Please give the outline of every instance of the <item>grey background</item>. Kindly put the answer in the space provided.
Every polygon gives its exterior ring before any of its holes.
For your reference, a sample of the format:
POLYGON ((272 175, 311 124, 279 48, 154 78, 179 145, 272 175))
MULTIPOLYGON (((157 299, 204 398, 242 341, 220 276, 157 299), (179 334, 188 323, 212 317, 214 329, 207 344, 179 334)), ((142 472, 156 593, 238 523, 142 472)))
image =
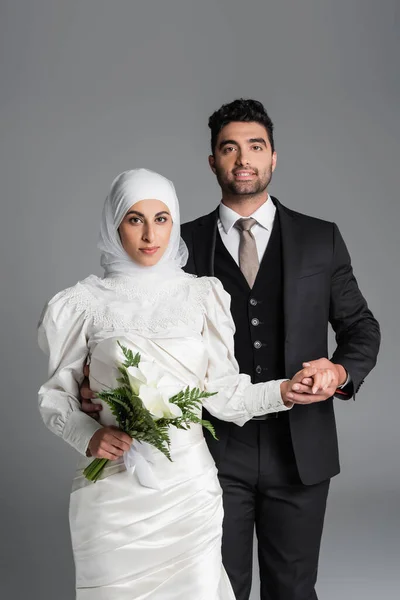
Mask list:
MULTIPOLYGON (((378 366, 367 380, 355 402, 336 404, 343 472, 332 483, 322 549, 318 590, 321 599, 399 597, 399 407, 397 377, 399 366, 399 211, 398 196, 399 152, 399 12, 397 0, 305 0, 272 2, 227 0, 123 1, 2 0, 0 6, 0 53, 1 333, 2 430, 1 441, 1 595, 6 599, 69 600, 73 597, 73 568, 67 520, 69 490, 75 459, 74 452, 44 428, 38 415, 36 393, 46 374, 45 359, 37 348, 35 327, 44 302, 53 294, 92 272, 100 273, 96 241, 102 203, 113 177, 124 169, 143 166, 160 171, 175 182, 185 221, 212 210, 219 201, 218 188, 206 162, 209 150, 208 115, 221 105, 243 95, 264 101, 276 125, 278 164, 270 190, 291 208, 337 222, 347 242, 359 283, 382 326, 383 345, 378 366)), ((252 598, 258 598, 256 573, 252 598)))

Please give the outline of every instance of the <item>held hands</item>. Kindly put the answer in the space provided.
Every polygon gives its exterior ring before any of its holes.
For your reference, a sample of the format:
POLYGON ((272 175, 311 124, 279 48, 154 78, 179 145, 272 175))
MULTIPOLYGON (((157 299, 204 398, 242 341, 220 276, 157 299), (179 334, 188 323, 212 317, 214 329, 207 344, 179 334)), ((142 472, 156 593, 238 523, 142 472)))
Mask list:
POLYGON ((316 367, 307 367, 299 371, 289 380, 282 382, 280 386, 282 399, 285 405, 290 409, 296 402, 295 396, 300 398, 304 395, 308 395, 312 394, 312 386, 314 382, 314 378, 317 374, 318 371, 316 367))
POLYGON ((326 400, 334 395, 338 387, 346 381, 347 377, 347 371, 340 365, 335 364, 325 358, 303 363, 304 370, 299 371, 291 380, 281 384, 281 394, 285 405, 290 407, 294 404, 309 404, 326 400))

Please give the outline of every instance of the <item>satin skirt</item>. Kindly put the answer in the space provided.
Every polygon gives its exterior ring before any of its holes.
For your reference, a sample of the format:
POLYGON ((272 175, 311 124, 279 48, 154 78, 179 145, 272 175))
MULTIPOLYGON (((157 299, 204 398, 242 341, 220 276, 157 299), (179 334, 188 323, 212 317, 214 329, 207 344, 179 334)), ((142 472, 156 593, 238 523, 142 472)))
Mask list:
POLYGON ((111 463, 105 477, 94 484, 83 479, 80 465, 74 483, 70 501, 70 525, 76 572, 76 600, 85 600, 235 600, 232 588, 222 565, 221 552, 222 521, 223 517, 222 496, 215 465, 199 428, 197 433, 177 431, 177 438, 172 445, 172 463, 155 449, 153 469, 161 489, 152 489, 142 486, 134 473, 127 472, 121 463, 111 463))

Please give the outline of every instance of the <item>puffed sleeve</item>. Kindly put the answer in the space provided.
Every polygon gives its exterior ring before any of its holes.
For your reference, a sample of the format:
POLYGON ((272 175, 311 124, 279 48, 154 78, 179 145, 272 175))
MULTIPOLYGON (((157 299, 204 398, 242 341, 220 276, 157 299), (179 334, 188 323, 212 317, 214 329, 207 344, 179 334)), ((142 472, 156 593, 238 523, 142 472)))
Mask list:
POLYGON ((204 400, 204 407, 213 415, 222 420, 231 421, 241 426, 253 417, 264 415, 270 412, 276 412, 288 410, 281 399, 280 385, 285 379, 269 381, 252 385, 249 375, 239 373, 239 367, 234 355, 234 336, 235 328, 230 309, 230 295, 224 290, 220 281, 214 278, 208 278, 211 288, 206 300, 205 319, 203 336, 208 352, 208 365, 205 383, 205 390, 209 392, 218 392, 218 394, 204 400))
POLYGON ((84 311, 80 311, 71 299, 71 288, 59 293, 48 303, 43 312, 38 326, 38 340, 40 348, 49 355, 48 380, 39 390, 39 409, 44 422, 51 431, 62 438, 82 454, 86 455, 88 444, 94 433, 103 426, 80 410, 81 405, 78 399, 79 386, 83 379, 83 369, 88 352, 87 341, 87 321, 84 311))

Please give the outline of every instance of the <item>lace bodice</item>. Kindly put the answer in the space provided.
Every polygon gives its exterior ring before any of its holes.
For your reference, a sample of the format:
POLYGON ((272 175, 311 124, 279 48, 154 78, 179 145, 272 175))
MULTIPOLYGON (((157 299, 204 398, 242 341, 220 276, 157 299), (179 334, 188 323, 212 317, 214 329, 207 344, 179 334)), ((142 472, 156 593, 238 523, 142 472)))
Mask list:
POLYGON ((66 302, 75 311, 84 314, 85 319, 91 322, 95 329, 122 329, 156 333, 166 329, 180 325, 192 327, 198 322, 198 317, 204 314, 206 296, 211 292, 210 278, 197 278, 191 275, 187 275, 157 287, 153 284, 138 287, 130 277, 111 277, 104 280, 92 275, 62 293, 66 302))

